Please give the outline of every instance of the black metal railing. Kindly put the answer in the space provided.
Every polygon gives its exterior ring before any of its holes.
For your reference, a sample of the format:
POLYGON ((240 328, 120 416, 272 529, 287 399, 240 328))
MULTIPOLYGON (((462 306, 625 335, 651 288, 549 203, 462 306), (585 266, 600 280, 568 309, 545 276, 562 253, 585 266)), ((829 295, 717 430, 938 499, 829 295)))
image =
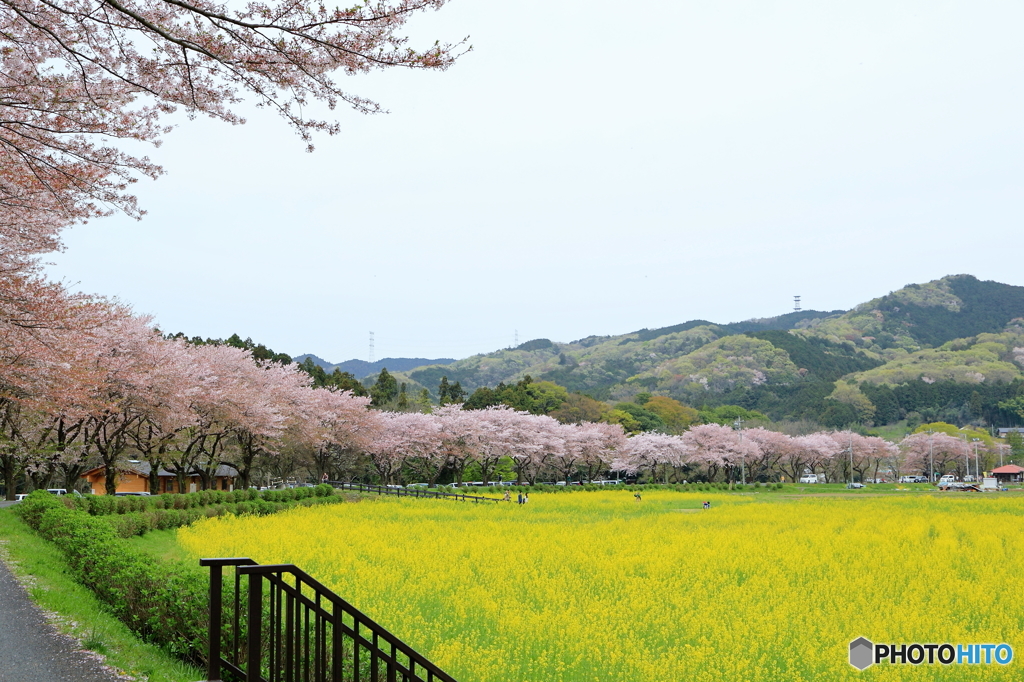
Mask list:
POLYGON ((419 488, 410 488, 337 482, 328 481, 327 483, 338 489, 342 489, 375 493, 383 495, 392 495, 402 497, 409 497, 443 499, 449 499, 461 501, 484 502, 500 502, 504 500, 497 498, 436 491, 419 488))
POLYGON ((212 558, 200 560, 200 565, 210 567, 210 615, 207 681, 236 680, 240 682, 451 682, 455 680, 395 636, 296 566, 287 564, 261 565, 248 558, 212 558), (225 590, 223 568, 235 568, 233 589, 225 590))

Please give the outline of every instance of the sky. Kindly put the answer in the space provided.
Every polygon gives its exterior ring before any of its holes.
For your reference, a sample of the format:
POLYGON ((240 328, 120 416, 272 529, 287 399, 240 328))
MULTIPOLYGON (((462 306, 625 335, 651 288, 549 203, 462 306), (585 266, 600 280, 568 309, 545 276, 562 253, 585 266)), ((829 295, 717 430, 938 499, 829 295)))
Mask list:
POLYGON ((310 352, 328 360, 368 359, 370 332, 374 332, 374 357, 463 358, 539 337, 560 341, 666 326, 698 318, 724 323, 790 312, 797 294, 805 309, 842 310, 910 284, 961 273, 1023 286, 1024 102, 1024 6, 1015 2, 728 2, 660 0, 634 5, 594 0, 453 1, 441 10, 414 18, 407 28, 414 46, 468 38, 474 48, 446 72, 394 71, 345 78, 350 92, 378 100, 390 113, 369 116, 338 108, 341 135, 316 137, 314 153, 274 114, 242 104, 248 123, 240 126, 178 116, 162 147, 148 152, 167 174, 135 186, 147 216, 140 222, 118 215, 73 228, 47 271, 74 288, 121 299, 168 331, 219 338, 237 333, 292 356, 310 352))

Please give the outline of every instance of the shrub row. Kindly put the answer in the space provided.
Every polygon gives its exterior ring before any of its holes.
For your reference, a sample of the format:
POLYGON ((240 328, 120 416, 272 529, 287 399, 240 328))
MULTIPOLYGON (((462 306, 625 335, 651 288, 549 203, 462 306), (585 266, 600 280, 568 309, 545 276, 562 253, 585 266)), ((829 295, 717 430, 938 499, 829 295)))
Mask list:
POLYGON ((298 506, 309 506, 335 503, 345 501, 342 497, 333 494, 329 497, 315 497, 309 496, 293 501, 268 501, 259 499, 234 503, 214 504, 203 507, 176 509, 154 509, 146 511, 110 515, 100 518, 112 526, 120 537, 125 538, 143 534, 149 531, 175 528, 188 525, 198 520, 228 514, 265 516, 298 506))
POLYGON ((73 502, 75 507, 94 516, 102 516, 160 510, 185 510, 218 505, 248 502, 289 502, 313 498, 322 498, 334 496, 334 491, 331 486, 322 484, 314 487, 259 491, 253 489, 232 491, 208 490, 182 494, 167 494, 147 496, 128 496, 120 497, 104 495, 71 496, 65 499, 73 502))
POLYGON ((54 543, 66 557, 74 579, 90 589, 109 607, 112 613, 143 639, 157 644, 192 662, 199 662, 204 647, 208 623, 208 581, 201 569, 183 562, 161 562, 133 547, 118 535, 111 523, 61 503, 60 499, 43 492, 35 492, 18 505, 15 511, 43 537, 54 543))

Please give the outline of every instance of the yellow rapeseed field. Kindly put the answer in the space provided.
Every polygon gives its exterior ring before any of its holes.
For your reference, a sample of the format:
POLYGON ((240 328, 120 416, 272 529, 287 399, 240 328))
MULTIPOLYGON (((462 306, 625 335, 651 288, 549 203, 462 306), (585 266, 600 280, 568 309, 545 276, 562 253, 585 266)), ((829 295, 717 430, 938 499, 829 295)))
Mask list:
POLYGON ((877 680, 1024 679, 1020 657, 1024 655, 1024 498, 1011 495, 899 495, 888 497, 847 496, 782 499, 773 494, 743 495, 650 492, 637 503, 629 490, 533 495, 527 506, 391 498, 296 510, 270 517, 211 519, 179 531, 179 542, 194 556, 250 556, 262 563, 297 563, 463 682, 658 682, 742 680, 877 680), (848 665, 848 643, 861 635, 874 642, 1009 643, 1016 657, 1010 665, 876 665, 862 672, 848 665), (712 502, 711 510, 699 509, 704 498, 712 502))

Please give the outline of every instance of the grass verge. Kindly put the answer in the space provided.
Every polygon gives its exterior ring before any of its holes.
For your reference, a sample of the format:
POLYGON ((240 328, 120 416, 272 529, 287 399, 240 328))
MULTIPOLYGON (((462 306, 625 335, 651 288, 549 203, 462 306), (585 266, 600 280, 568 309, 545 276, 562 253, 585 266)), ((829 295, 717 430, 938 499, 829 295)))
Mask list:
POLYGON ((122 623, 109 613, 91 591, 73 581, 63 556, 53 545, 35 534, 10 508, 0 509, 0 549, 12 570, 28 588, 31 599, 43 609, 53 614, 58 629, 79 639, 83 647, 105 656, 107 664, 117 668, 140 681, 157 682, 191 682, 205 678, 204 673, 179 661, 159 647, 141 641, 122 623))

